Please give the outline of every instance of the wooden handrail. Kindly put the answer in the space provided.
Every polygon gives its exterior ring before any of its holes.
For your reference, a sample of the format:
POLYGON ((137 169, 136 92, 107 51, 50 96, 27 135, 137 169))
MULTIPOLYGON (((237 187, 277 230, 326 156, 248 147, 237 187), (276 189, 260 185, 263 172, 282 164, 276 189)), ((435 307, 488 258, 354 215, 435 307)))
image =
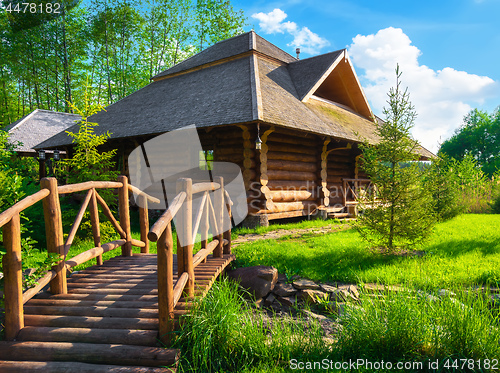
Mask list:
POLYGON ((200 204, 198 213, 196 217, 192 235, 192 241, 195 242, 197 233, 198 231, 205 208, 205 204, 207 203, 208 192, 204 192, 201 203, 200 204))
POLYGON ((27 302, 48 284, 57 274, 54 270, 50 270, 50 271, 37 281, 37 285, 27 290, 23 293, 23 305, 27 302))
POLYGON ((182 204, 186 198, 186 192, 180 192, 173 200, 171 205, 163 214, 157 221, 150 230, 148 234, 148 238, 150 241, 157 242, 163 231, 166 227, 168 223, 170 223, 182 205, 182 204))
POLYGON ((67 255, 72 244, 77 231, 80 225, 88 205, 92 197, 93 191, 94 190, 90 189, 87 194, 84 201, 83 202, 78 214, 71 228, 66 241, 64 248, 65 255, 67 255))
POLYGON ((26 197, 9 208, 0 214, 0 227, 4 226, 5 224, 9 222, 14 215, 18 214, 27 208, 33 205, 46 197, 51 193, 48 189, 43 189, 31 195, 26 197))
POLYGON ((197 183, 192 185, 192 193, 195 194, 197 193, 216 190, 220 188, 220 184, 215 182, 204 182, 200 183, 197 183))
POLYGON ((125 245, 127 241, 124 239, 120 239, 118 240, 112 241, 108 243, 103 244, 99 247, 95 247, 77 255, 71 259, 67 260, 65 265, 68 269, 83 263, 96 257, 104 253, 125 245))
POLYGON ((114 217, 110 209, 103 198, 96 192, 95 194, 97 199, 97 201, 102 208, 102 211, 104 214, 112 224, 113 226, 119 234, 122 239, 126 239, 126 234, 124 230, 121 227, 118 222, 114 217))
POLYGON ((122 188, 123 184, 119 182, 105 181, 90 181, 74 184, 70 184, 62 186, 58 186, 58 190, 59 194, 65 194, 78 192, 88 190, 94 188, 122 188))
POLYGON ((189 275, 188 272, 184 272, 178 279, 174 287, 173 296, 173 303, 174 309, 177 304, 183 293, 187 283, 189 279, 189 275))
POLYGON ((203 262, 207 256, 211 254, 216 247, 218 246, 219 242, 217 239, 214 239, 204 248, 198 251, 193 257, 193 267, 196 268, 199 264, 203 262))
POLYGON ((144 197, 150 202, 158 204, 161 202, 158 198, 152 196, 142 191, 138 188, 130 184, 128 184, 128 190, 140 197, 142 196, 144 197))

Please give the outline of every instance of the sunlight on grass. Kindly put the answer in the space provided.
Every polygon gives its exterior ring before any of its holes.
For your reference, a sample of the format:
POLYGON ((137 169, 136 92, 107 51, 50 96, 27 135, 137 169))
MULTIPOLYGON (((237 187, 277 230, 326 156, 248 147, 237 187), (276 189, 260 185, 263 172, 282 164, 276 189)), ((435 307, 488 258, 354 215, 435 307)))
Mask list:
POLYGON ((243 266, 260 264, 274 266, 282 273, 297 274, 318 281, 363 282, 377 282, 389 284, 410 284, 420 287, 447 287, 453 285, 467 285, 484 284, 497 285, 500 281, 500 215, 462 215, 450 221, 437 225, 428 242, 417 249, 426 252, 422 257, 414 256, 403 257, 378 253, 370 249, 370 245, 363 241, 354 229, 324 235, 304 237, 300 239, 265 240, 241 245, 234 250, 238 258, 238 264, 243 266))

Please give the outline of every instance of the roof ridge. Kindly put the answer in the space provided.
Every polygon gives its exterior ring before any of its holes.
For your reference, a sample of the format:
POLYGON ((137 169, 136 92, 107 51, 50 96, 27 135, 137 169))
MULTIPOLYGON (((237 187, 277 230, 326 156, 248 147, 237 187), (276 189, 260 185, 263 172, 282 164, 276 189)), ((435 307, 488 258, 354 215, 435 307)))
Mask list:
POLYGON ((36 113, 39 109, 36 109, 24 117, 20 119, 20 121, 14 126, 7 131, 10 132, 16 129, 22 125, 23 124, 36 113))

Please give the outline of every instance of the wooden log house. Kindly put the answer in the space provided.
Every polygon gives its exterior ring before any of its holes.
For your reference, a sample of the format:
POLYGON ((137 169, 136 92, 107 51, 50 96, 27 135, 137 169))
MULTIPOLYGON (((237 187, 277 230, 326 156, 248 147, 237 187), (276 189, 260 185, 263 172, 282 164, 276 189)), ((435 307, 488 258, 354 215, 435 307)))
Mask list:
MULTIPOLYGON (((203 149, 213 155, 213 160, 237 163, 241 168, 246 188, 250 214, 262 224, 272 219, 320 214, 348 214, 348 204, 354 202, 346 194, 346 181, 360 183, 367 177, 359 168, 360 151, 358 144, 364 140, 374 145, 378 142, 374 130, 374 116, 345 49, 305 59, 298 59, 280 49, 255 33, 251 31, 218 43, 153 77, 150 84, 106 108, 88 120, 99 123, 95 133, 112 133, 107 146, 118 149, 122 171, 127 174, 127 158, 132 150, 155 136, 190 125, 196 125, 203 149)), ((71 139, 64 131, 34 147, 38 149, 65 149, 70 153, 71 139)), ((422 147, 420 153, 422 159, 428 159, 434 155, 422 147)))

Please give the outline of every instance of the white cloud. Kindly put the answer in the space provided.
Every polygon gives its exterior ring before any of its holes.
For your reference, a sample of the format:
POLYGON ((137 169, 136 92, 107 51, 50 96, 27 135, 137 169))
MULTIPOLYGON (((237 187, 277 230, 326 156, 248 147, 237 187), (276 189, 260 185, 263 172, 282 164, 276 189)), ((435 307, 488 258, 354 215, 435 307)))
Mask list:
POLYGON ((294 22, 289 21, 283 22, 287 17, 287 14, 282 10, 277 8, 268 13, 259 12, 252 15, 252 18, 259 20, 259 25, 263 32, 267 34, 282 33, 282 34, 287 33, 293 36, 294 40, 286 45, 301 48, 301 51, 310 54, 318 54, 322 48, 331 44, 326 40, 306 27, 299 28, 299 26, 294 22))
POLYGON ((438 151, 438 143, 447 139, 462 122, 464 115, 468 113, 474 105, 482 104, 486 98, 492 95, 499 84, 488 77, 471 74, 448 67, 436 71, 424 65, 420 65, 418 59, 422 52, 417 47, 411 44, 411 40, 401 29, 389 27, 367 36, 359 35, 353 38, 353 42, 347 49, 356 67, 364 70, 364 74, 361 75, 365 92, 372 105, 374 112, 380 115, 382 108, 386 106, 387 92, 395 83, 395 68, 398 63, 403 74, 401 79, 403 87, 408 86, 411 100, 415 107, 418 114, 413 131, 415 138, 420 141, 423 146, 433 151, 438 151))

